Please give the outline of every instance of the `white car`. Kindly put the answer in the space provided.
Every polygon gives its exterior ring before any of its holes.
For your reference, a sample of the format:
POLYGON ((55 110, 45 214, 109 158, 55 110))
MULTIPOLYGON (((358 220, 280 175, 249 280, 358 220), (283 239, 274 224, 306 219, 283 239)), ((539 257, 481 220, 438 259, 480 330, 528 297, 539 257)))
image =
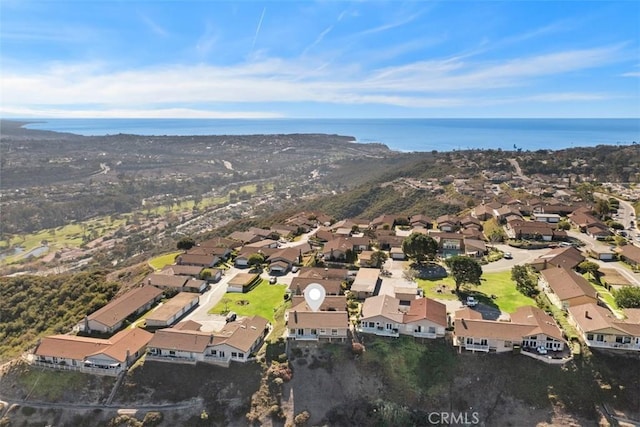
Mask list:
POLYGON ((544 346, 540 346, 536 348, 536 350, 537 352, 542 355, 545 355, 549 352, 547 350, 544 346))
POLYGON ((466 298, 466 302, 467 306, 472 307, 477 306, 478 302, 473 296, 469 296, 466 298))

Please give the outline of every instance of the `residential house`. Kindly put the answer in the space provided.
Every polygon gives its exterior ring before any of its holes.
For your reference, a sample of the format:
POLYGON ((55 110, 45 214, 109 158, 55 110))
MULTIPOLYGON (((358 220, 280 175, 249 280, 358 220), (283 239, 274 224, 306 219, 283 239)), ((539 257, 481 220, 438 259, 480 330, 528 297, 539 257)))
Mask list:
POLYGON ((453 215, 444 215, 437 218, 436 223, 437 223, 437 227, 440 231, 447 232, 454 232, 458 230, 461 226, 460 221, 458 217, 453 215))
POLYGON ((176 264, 181 265, 194 266, 198 266, 204 268, 210 268, 215 266, 220 261, 220 257, 214 255, 206 254, 186 253, 178 256, 176 260, 176 264))
POLYGON ((414 215, 409 218, 409 222, 410 226, 415 228, 420 226, 425 228, 426 229, 432 229, 433 227, 433 219, 425 215, 419 214, 418 215, 414 215))
POLYGON ((336 237, 331 230, 324 228, 320 228, 314 235, 315 238, 318 242, 325 243, 336 238, 336 237))
POLYGON ((259 316, 252 316, 233 322, 228 323, 218 332, 205 332, 200 330, 201 325, 196 322, 182 322, 175 327, 158 330, 154 335, 148 346, 147 360, 194 364, 198 362, 202 362, 228 366, 232 361, 243 362, 253 360, 253 356, 270 332, 270 325, 267 320, 259 316))
POLYGON ((244 273, 237 273, 234 277, 230 279, 227 285, 227 292, 238 293, 245 293, 250 291, 254 287, 258 285, 261 281, 260 274, 244 273))
POLYGON ((350 271, 345 269, 335 268, 307 267, 302 267, 299 272, 298 277, 301 278, 326 279, 333 279, 337 280, 342 281, 346 280, 349 276, 350 271))
POLYGON ((586 344, 590 347, 617 350, 625 350, 640 351, 640 321, 637 319, 628 319, 624 320, 618 319, 607 309, 596 304, 592 303, 579 305, 568 307, 569 320, 578 330, 586 344))
POLYGON ((582 262, 586 259, 578 249, 572 246, 567 247, 561 247, 555 248, 534 260, 530 265, 537 271, 541 271, 547 269, 547 268, 560 267, 568 269, 574 269, 582 262))
MULTIPOLYGON (((293 295, 303 295, 306 288, 311 284, 317 283, 324 287, 326 295, 329 296, 341 295, 343 292, 342 285, 345 279, 327 279, 316 277, 303 277, 301 275, 293 278, 289 287, 293 295)), ((341 271, 346 272, 346 269, 341 271)))
POLYGON ((247 248, 252 248, 250 249, 258 250, 266 248, 278 248, 279 244, 277 240, 269 239, 265 239, 257 241, 258 242, 248 243, 243 246, 243 250, 247 248))
POLYGON ((302 249, 295 247, 291 247, 278 250, 269 256, 267 261, 269 262, 269 270, 271 274, 286 274, 293 266, 301 261, 302 255, 302 249))
POLYGON ((287 329, 285 333, 286 339, 290 341, 316 341, 343 342, 347 340, 349 327, 348 311, 312 311, 304 303, 287 310, 287 329))
POLYGON ((510 321, 483 320, 481 313, 468 308, 455 312, 454 335, 454 345, 461 350, 488 352, 506 352, 513 351, 514 347, 519 347, 525 351, 532 351, 540 346, 544 347, 549 351, 562 351, 566 344, 562 332, 553 319, 537 307, 525 306, 517 309, 511 316, 510 321))
POLYGON ((191 293, 179 293, 167 301, 162 304, 148 315, 145 320, 147 328, 162 328, 170 326, 177 322, 180 318, 197 306, 199 302, 199 296, 191 293))
POLYGON ((395 225, 396 216, 392 215, 388 215, 384 214, 372 220, 370 224, 371 228, 376 229, 380 228, 381 229, 393 229, 395 225))
POLYGON ((467 229, 474 228, 480 230, 482 230, 482 223, 476 218, 469 215, 466 216, 460 219, 460 223, 463 228, 467 229))
POLYGON ((396 260, 401 260, 399 261, 405 260, 406 256, 404 252, 401 247, 397 246, 398 247, 391 247, 389 251, 389 255, 391 259, 396 260))
POLYGON ((443 257, 458 255, 465 252, 464 245, 465 237, 463 233, 441 232, 430 231, 429 235, 435 239, 438 243, 439 248, 438 251, 443 257))
POLYGON ((533 213, 531 216, 533 221, 536 221, 549 223, 556 224, 560 222, 561 218, 561 216, 557 214, 545 213, 533 213))
POLYGON ((152 273, 145 279, 146 283, 169 292, 192 292, 201 293, 207 290, 207 281, 194 278, 195 277, 181 276, 175 276, 158 273, 152 273))
POLYGON ((632 266, 640 265, 640 247, 633 245, 628 244, 620 247, 616 249, 616 253, 617 252, 621 260, 632 266))
POLYGON ((598 302, 598 295, 594 287, 582 276, 571 270, 559 267, 560 268, 551 268, 541 271, 539 281, 539 286, 547 295, 552 303, 558 307, 565 310, 572 306, 598 302))
POLYGON ((122 327, 126 319, 143 313, 151 308, 163 296, 163 291, 153 286, 146 285, 136 288, 118 297, 103 307, 86 317, 84 322, 83 329, 88 332, 113 333, 122 327))
POLYGON ((42 338, 34 350, 31 362, 39 366, 69 370, 74 370, 94 374, 115 376, 129 368, 145 351, 146 346, 154 335, 140 328, 125 329, 108 339, 102 339, 69 335, 55 335, 42 338))
POLYGON ((488 205, 482 204, 480 205, 475 207, 472 212, 471 215, 481 221, 486 221, 492 218, 493 218, 494 213, 494 209, 490 206, 488 205))
POLYGON ((362 309, 358 331, 364 333, 369 333, 384 336, 398 337, 403 324, 404 312, 400 310, 400 300, 385 294, 366 298, 362 305, 362 309))
POLYGON ((243 244, 252 243, 257 241, 262 240, 262 237, 252 232, 246 231, 235 231, 228 236, 229 239, 234 240, 243 244))
POLYGON ((364 299, 378 294, 381 282, 379 275, 381 270, 374 268, 360 268, 358 271, 350 289, 352 293, 354 293, 357 299, 364 299))
POLYGON ((550 224, 536 221, 526 221, 519 219, 518 220, 510 221, 505 225, 505 230, 508 237, 519 240, 533 240, 552 241, 554 237, 554 229, 550 224))
POLYGON ((400 299, 387 295, 379 295, 365 299, 362 309, 358 331, 364 333, 369 333, 381 336, 397 337, 401 335, 407 335, 424 338, 444 337, 447 325, 446 305, 428 298, 411 299, 409 306, 402 305, 400 299))
POLYGON ((465 238, 463 244, 464 244, 465 252, 464 252, 467 256, 480 258, 487 254, 488 252, 485 241, 474 239, 469 238, 465 238))
POLYGON ((177 265, 170 265, 162 268, 161 274, 180 276, 188 276, 196 278, 200 278, 200 276, 204 268, 199 266, 177 265))
POLYGON ((506 222, 510 219, 522 219, 522 215, 519 208, 515 206, 504 205, 499 208, 494 210, 494 217, 502 223, 506 222))

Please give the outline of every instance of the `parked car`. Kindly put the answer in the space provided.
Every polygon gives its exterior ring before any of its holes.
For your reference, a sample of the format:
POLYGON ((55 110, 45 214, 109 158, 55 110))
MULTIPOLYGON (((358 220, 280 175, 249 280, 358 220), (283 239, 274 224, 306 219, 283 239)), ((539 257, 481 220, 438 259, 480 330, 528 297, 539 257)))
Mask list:
POLYGON ((544 346, 540 346, 536 348, 536 350, 537 352, 542 355, 545 355, 549 352, 547 350, 544 346))
POLYGON ((293 274, 294 273, 297 273, 299 271, 299 267, 297 266, 293 266, 291 270, 293 274))
POLYGON ((277 280, 278 279, 274 276, 271 276, 269 280, 269 283, 272 284, 276 284, 277 280))
POLYGON ((477 306, 478 302, 473 296, 467 296, 466 301, 467 306, 472 307, 477 306))
POLYGON ((226 315, 225 321, 226 320, 227 323, 235 321, 237 319, 237 315, 235 312, 231 311, 226 315))
POLYGON ((503 255, 504 258, 507 259, 512 259, 513 257, 511 253, 509 252, 505 252, 503 255))

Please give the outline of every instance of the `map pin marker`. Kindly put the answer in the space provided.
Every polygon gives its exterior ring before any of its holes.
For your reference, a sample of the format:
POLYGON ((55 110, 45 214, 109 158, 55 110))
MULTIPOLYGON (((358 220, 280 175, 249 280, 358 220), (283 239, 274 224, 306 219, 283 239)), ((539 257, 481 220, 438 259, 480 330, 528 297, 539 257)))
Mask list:
POLYGON ((304 291, 304 295, 307 305, 314 311, 318 311, 322 304, 326 296, 326 292, 324 287, 317 283, 312 283, 308 285, 304 291))

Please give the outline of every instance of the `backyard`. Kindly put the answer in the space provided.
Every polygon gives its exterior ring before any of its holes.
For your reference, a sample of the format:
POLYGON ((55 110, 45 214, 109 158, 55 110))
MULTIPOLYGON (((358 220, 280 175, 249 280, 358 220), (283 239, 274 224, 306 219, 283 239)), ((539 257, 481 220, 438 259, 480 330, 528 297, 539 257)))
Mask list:
POLYGON ((149 260, 148 264, 156 270, 160 270, 165 266, 174 264, 177 256, 183 252, 181 251, 174 252, 159 256, 149 260))
MULTIPOLYGON (((472 285, 464 285, 460 288, 462 292, 474 294, 481 302, 486 302, 496 306, 503 312, 513 313, 518 307, 525 306, 536 306, 535 300, 522 294, 516 289, 515 284, 511 279, 511 271, 504 271, 495 273, 484 273, 481 278, 481 285, 477 287, 472 285), (496 298, 490 298, 493 294, 496 298)), ((455 289, 455 283, 453 278, 450 276, 442 279, 430 280, 417 279, 418 286, 423 289, 426 297, 438 299, 454 300, 458 299, 457 295, 451 292, 455 289)))
POLYGON ((209 311, 210 314, 225 314, 229 311, 233 311, 240 316, 247 316, 258 315, 264 317, 273 323, 276 310, 285 303, 284 296, 287 286, 282 284, 271 285, 265 279, 260 283, 247 293, 226 293, 220 302, 209 311))

